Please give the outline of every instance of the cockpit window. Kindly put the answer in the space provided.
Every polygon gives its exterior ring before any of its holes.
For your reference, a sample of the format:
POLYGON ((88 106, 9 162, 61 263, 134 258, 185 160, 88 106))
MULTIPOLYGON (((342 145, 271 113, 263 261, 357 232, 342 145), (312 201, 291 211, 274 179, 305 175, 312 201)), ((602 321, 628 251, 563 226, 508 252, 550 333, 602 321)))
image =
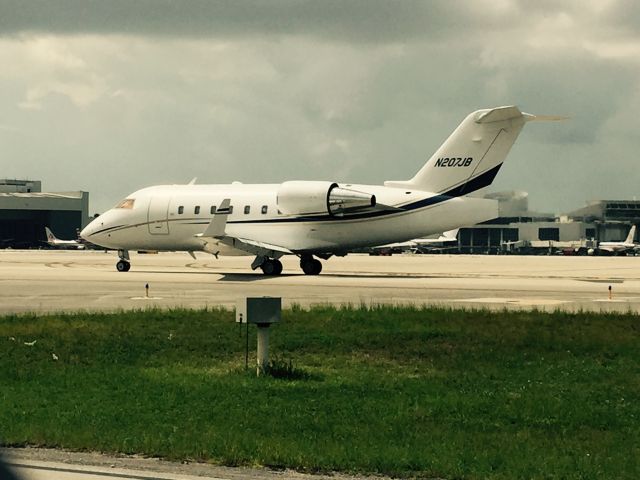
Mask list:
POLYGON ((116 206, 115 208, 124 209, 133 209, 135 201, 135 199, 125 199, 116 206))

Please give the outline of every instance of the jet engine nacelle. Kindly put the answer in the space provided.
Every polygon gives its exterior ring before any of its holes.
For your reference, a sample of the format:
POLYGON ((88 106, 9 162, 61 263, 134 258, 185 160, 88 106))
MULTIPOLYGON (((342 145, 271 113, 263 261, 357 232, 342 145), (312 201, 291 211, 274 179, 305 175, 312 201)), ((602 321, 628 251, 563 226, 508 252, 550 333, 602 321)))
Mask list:
POLYGON ((327 215, 340 216, 376 207, 376 199, 375 195, 354 190, 342 188, 335 182, 313 181, 289 181, 281 184, 277 194, 277 201, 279 212, 290 215, 327 215))

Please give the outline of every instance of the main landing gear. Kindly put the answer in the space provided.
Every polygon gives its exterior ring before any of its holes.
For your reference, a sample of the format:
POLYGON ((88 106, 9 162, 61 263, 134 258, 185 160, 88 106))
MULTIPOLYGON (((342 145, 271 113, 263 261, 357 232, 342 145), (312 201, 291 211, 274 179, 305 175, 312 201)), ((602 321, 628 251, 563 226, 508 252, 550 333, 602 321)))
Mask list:
POLYGON ((303 271, 306 275, 318 275, 322 270, 322 264, 319 260, 314 258, 310 255, 302 255, 300 258, 300 266, 303 271))
POLYGON ((130 263, 130 259, 128 250, 118 250, 118 254, 120 259, 116 264, 116 268, 118 272, 128 272, 131 266, 130 263))
POLYGON ((277 259, 266 259, 260 267, 264 274, 270 276, 280 275, 282 273, 283 267, 282 263, 277 259))
POLYGON ((283 267, 281 262, 277 259, 273 259, 266 256, 257 255, 251 266, 254 271, 259 267, 266 276, 272 276, 281 275, 283 267))
MULTIPOLYGON (((259 267, 266 276, 276 276, 282 273, 283 266, 279 259, 274 259, 264 256, 257 256, 251 266, 254 271, 259 267)), ((300 257, 300 267, 306 275, 318 275, 322 270, 322 263, 311 255, 309 254, 305 254, 300 257)))

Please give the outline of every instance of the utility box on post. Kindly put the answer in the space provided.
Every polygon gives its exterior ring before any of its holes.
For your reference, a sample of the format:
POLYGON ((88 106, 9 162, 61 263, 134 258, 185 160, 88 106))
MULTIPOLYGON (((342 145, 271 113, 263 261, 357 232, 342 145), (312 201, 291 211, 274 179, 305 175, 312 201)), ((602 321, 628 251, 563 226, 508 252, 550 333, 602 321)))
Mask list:
MULTIPOLYGON (((236 308, 236 323, 246 323, 248 328, 248 324, 256 324, 257 328, 257 375, 266 372, 269 364, 269 326, 280 321, 281 317, 281 297, 247 297, 238 301, 236 308)), ((247 343, 248 341, 248 329, 247 331, 247 343)), ((247 355, 248 353, 248 342, 247 344, 247 355)))
POLYGON ((247 297, 238 301, 236 307, 236 322, 241 323, 248 323, 260 325, 268 325, 279 322, 281 318, 281 297, 247 297))

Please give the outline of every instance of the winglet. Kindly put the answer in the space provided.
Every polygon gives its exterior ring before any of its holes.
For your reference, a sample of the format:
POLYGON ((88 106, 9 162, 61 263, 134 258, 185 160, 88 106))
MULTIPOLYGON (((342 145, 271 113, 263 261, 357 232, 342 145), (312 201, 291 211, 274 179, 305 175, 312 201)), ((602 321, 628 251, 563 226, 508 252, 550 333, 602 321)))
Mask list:
POLYGON ((216 211, 210 223, 201 236, 204 237, 224 237, 226 226, 228 216, 230 212, 230 199, 228 198, 223 200, 219 207, 216 211))

